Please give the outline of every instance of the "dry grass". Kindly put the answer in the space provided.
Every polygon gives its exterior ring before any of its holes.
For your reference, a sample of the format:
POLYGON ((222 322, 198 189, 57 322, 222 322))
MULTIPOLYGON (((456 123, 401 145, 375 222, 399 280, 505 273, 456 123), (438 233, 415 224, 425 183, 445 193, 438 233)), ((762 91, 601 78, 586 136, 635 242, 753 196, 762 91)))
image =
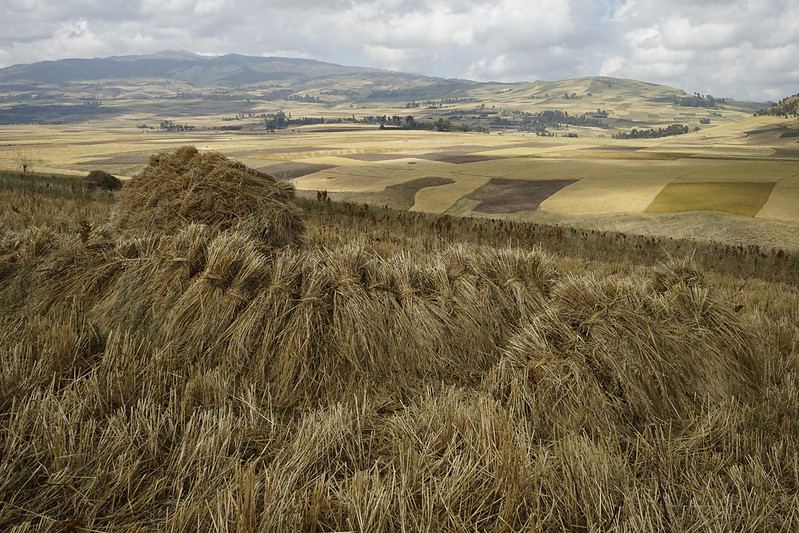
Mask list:
POLYGON ((688 259, 674 259, 655 267, 610 257, 591 263, 521 244, 488 246, 473 239, 452 243, 444 223, 403 229, 355 214, 336 218, 332 211, 317 210, 308 218, 305 244, 274 249, 261 246, 244 224, 188 223, 164 233, 123 234, 102 221, 108 210, 95 200, 86 204, 93 230, 84 243, 77 234, 44 225, 10 231, 3 240, 0 287, 0 530, 176 531, 509 531, 532 530, 603 531, 793 531, 799 528, 799 327, 799 292, 794 285, 705 272, 688 259))

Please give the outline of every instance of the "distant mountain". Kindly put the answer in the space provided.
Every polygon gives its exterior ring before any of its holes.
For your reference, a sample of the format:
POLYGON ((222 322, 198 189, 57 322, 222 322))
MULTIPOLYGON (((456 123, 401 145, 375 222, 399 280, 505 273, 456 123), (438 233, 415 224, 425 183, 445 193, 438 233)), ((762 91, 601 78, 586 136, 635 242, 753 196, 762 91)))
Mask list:
POLYGON ((396 122, 411 115, 426 121, 444 120, 491 128, 520 128, 526 131, 540 131, 541 118, 537 113, 556 111, 570 117, 561 124, 623 130, 664 127, 676 123, 694 127, 732 122, 767 106, 687 93, 679 89, 640 81, 603 77, 587 77, 564 80, 506 83, 448 79, 362 67, 343 66, 309 59, 247 56, 241 55, 203 56, 184 51, 164 51, 153 54, 87 59, 66 59, 0 68, 0 124, 47 124, 88 121, 135 113, 175 119, 190 118, 198 115, 223 117, 295 107, 295 112, 338 118, 376 120, 386 115, 396 122))
POLYGON ((183 51, 164 51, 149 55, 137 55, 87 59, 68 59, 16 65, 0 69, 0 84, 21 86, 52 85, 64 85, 76 82, 133 79, 165 79, 184 82, 194 87, 225 86, 229 87, 290 80, 297 82, 323 78, 358 75, 373 78, 399 78, 410 80, 426 77, 362 67, 349 67, 307 59, 270 57, 256 57, 231 54, 220 56, 202 56, 183 51))

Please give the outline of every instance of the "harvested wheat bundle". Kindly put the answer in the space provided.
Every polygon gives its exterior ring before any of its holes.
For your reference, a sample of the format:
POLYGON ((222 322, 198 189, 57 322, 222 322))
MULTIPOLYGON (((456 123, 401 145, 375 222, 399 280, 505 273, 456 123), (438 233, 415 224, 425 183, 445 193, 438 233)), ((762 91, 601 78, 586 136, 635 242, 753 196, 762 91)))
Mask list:
POLYGON ((124 183, 118 178, 102 170, 91 170, 86 178, 86 184, 90 187, 98 188, 110 191, 115 191, 121 189, 124 183))
POLYGON ((172 153, 162 153, 151 156, 148 166, 126 184, 120 194, 118 204, 112 215, 112 222, 115 228, 126 233, 140 233, 156 232, 166 234, 175 233, 191 223, 205 224, 221 231, 236 227, 272 248, 300 242, 304 229, 298 208, 291 202, 294 192, 290 184, 278 181, 271 176, 231 160, 216 152, 200 153, 194 146, 185 146, 172 153))
POLYGON ((0 238, 0 261, 11 263, 17 263, 36 258, 45 257, 65 244, 66 239, 46 226, 31 226, 24 230, 16 232, 9 232, 0 238))
POLYGON ((658 280, 604 279, 591 275, 567 277, 554 287, 550 308, 533 318, 510 342, 504 358, 484 383, 513 409, 526 414, 537 409, 536 415, 546 419, 545 426, 561 426, 568 429, 620 425, 623 420, 688 419, 712 405, 750 397, 756 382, 751 335, 733 313, 708 294, 708 288, 697 285, 690 287, 682 282, 686 265, 678 262, 671 273, 657 271, 658 280), (660 279, 676 282, 667 290, 658 284, 660 279), (652 290, 652 286, 662 287, 662 294, 652 290), (537 408, 538 404, 547 406, 546 412, 537 408), (560 420, 551 418, 556 413, 560 420))

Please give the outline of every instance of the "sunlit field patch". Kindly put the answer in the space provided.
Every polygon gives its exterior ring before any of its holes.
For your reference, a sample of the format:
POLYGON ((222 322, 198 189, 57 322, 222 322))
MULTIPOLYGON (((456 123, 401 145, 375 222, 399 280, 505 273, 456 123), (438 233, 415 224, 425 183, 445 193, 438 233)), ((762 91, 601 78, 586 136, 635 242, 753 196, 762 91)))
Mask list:
POLYGON ((756 216, 762 218, 799 222, 799 173, 797 175, 779 180, 775 185, 768 199, 756 216))
POLYGON ((666 186, 645 211, 649 213, 666 213, 700 211, 711 211, 751 217, 755 216, 768 199, 774 186, 774 182, 736 182, 732 183, 712 182, 704 183, 672 183, 666 186))
POLYGON ((379 193, 371 193, 358 200, 375 205, 381 206, 387 205, 394 209, 401 209, 406 210, 412 208, 415 203, 417 194, 424 189, 435 188, 454 183, 454 179, 431 176, 430 177, 418 178, 394 185, 389 186, 379 193))
POLYGON ((709 159, 692 160, 675 179, 676 183, 707 182, 775 182, 781 179, 799 174, 799 162, 781 161, 739 161, 722 161, 709 159))
POLYGON ((279 179, 292 179, 329 169, 335 168, 329 165, 323 165, 308 163, 288 161, 262 167, 258 169, 268 173, 279 179))
POLYGON ((423 189, 417 192, 415 204, 411 210, 414 211, 434 213, 443 213, 449 209, 461 199, 485 184, 489 178, 483 176, 467 175, 460 175, 454 183, 443 185, 439 187, 423 189))

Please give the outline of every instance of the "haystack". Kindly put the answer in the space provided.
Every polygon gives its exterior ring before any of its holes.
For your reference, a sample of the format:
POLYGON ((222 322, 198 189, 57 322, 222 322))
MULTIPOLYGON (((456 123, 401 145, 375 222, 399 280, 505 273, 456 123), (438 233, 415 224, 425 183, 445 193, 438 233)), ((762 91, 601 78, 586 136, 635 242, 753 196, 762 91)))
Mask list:
POLYGON ((210 226, 220 231, 237 229, 251 235, 270 247, 277 247, 300 242, 304 229, 299 210, 292 202, 294 191, 292 184, 278 181, 269 175, 229 159, 217 152, 199 152, 194 146, 185 146, 172 153, 160 153, 151 156, 147 167, 126 183, 120 194, 116 209, 112 215, 112 226, 126 234, 145 234, 149 233, 174 234, 192 223, 210 226))
POLYGON ((91 170, 85 179, 88 186, 110 191, 115 191, 121 189, 124 183, 118 178, 102 170, 91 170))

